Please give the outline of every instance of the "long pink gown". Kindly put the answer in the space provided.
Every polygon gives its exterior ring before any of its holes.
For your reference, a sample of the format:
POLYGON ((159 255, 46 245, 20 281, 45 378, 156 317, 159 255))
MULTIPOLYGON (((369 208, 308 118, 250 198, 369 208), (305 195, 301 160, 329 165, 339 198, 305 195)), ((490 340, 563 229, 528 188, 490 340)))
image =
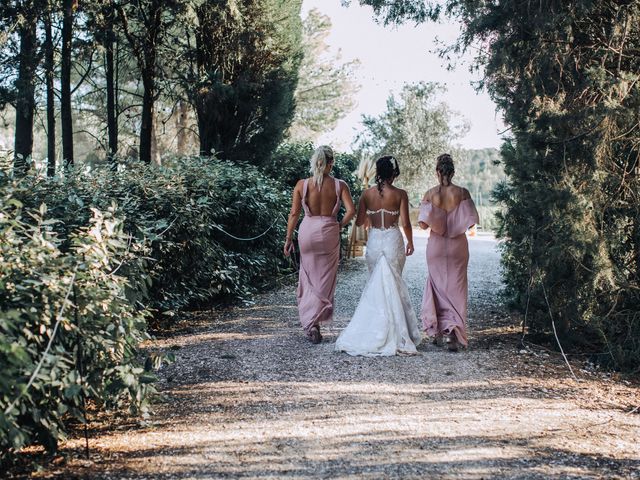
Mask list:
POLYGON ((418 220, 428 224, 431 229, 427 247, 428 276, 422 301, 421 318, 424 329, 429 336, 455 334, 458 343, 466 347, 468 343, 466 331, 468 286, 467 277, 467 269, 469 257, 468 244, 465 232, 471 226, 478 223, 478 213, 471 198, 462 201, 452 210, 448 212, 428 202, 421 202, 418 220))
POLYGON ((330 217, 312 215, 306 202, 309 179, 305 179, 303 188, 302 203, 305 215, 300 225, 298 237, 300 252, 300 265, 297 298, 300 322, 308 336, 312 327, 324 323, 329 323, 333 319, 334 302, 340 247, 340 228, 336 216, 340 207, 340 181, 334 178, 337 200, 330 217))

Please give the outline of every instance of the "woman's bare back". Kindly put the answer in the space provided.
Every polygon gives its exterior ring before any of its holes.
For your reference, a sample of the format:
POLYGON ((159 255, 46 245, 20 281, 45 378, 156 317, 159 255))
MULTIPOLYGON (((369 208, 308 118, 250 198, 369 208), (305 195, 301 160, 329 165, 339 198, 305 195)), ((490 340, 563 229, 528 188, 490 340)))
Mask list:
POLYGON ((471 197, 467 189, 456 185, 451 184, 447 186, 437 186, 432 188, 426 192, 423 200, 431 202, 435 206, 448 212, 453 210, 463 201, 471 197))
POLYGON ((307 192, 305 202, 313 216, 331 216, 337 201, 336 190, 336 186, 335 182, 339 181, 332 177, 326 176, 323 180, 320 191, 312 178, 307 179, 308 183, 307 192))

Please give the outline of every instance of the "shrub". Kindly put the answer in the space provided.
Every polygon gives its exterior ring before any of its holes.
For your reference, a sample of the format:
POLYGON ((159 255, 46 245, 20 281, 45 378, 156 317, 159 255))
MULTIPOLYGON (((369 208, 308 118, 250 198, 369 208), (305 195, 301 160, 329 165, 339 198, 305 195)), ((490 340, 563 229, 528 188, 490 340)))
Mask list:
POLYGON ((140 281, 139 266, 127 261, 120 269, 130 280, 130 298, 154 309, 169 310, 206 307, 234 299, 246 299, 260 286, 276 277, 288 267, 280 252, 285 233, 289 191, 282 184, 265 182, 264 175, 257 167, 213 159, 192 157, 173 160, 163 168, 134 164, 117 173, 101 168, 88 173, 77 173, 53 181, 31 178, 20 199, 34 207, 45 201, 52 215, 62 221, 54 226, 62 239, 68 239, 71 233, 89 222, 92 207, 103 210, 116 201, 118 215, 124 218, 124 230, 136 243, 147 241, 149 245, 148 281, 140 281), (236 240, 232 237, 254 237, 266 231, 265 235, 248 242, 236 240))
POLYGON ((44 205, 37 211, 26 211, 10 189, 4 189, 0 210, 0 316, 0 420, 0 449, 7 454, 35 441, 54 451, 59 440, 65 437, 65 419, 74 418, 82 421, 84 401, 91 400, 105 408, 129 406, 134 411, 145 410, 150 394, 154 393, 152 368, 158 365, 159 357, 149 358, 145 365, 140 363, 138 345, 148 337, 145 332, 147 312, 133 307, 126 296, 127 279, 118 272, 118 266, 131 254, 121 220, 116 217, 114 207, 102 212, 93 209, 88 227, 79 229, 63 241, 54 231, 59 221, 51 219, 44 205))

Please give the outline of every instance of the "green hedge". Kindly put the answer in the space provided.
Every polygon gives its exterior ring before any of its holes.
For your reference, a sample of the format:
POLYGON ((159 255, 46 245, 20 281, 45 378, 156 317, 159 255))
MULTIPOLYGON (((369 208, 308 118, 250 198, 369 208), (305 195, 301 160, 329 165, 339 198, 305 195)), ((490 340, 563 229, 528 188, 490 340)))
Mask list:
POLYGON ((139 355, 138 345, 146 339, 146 310, 134 308, 126 296, 127 279, 118 272, 118 266, 130 256, 127 238, 113 208, 102 213, 94 209, 86 227, 79 229, 63 241, 54 231, 59 222, 51 218, 44 205, 37 211, 26 211, 10 189, 4 189, 0 209, 0 304, 0 444, 3 457, 28 444, 38 442, 53 451, 65 434, 65 419, 70 417, 83 421, 83 401, 92 400, 101 407, 128 407, 135 411, 145 410, 150 393, 154 393, 152 369, 159 366, 160 357, 148 357, 146 364, 139 355))
POLYGON ((0 446, 8 454, 25 445, 38 442, 52 451, 65 435, 65 425, 71 417, 82 421, 83 402, 91 400, 100 408, 120 408, 127 406, 137 413, 146 406, 153 389, 153 370, 163 359, 159 356, 141 357, 138 347, 147 338, 146 325, 150 312, 208 306, 248 296, 289 268, 281 253, 291 190, 252 166, 198 157, 177 159, 162 168, 133 164, 118 172, 102 169, 51 179, 30 176, 15 183, 0 178, 2 205, 0 212, 0 290, 7 293, 0 298, 0 446), (238 241, 231 236, 252 237, 267 232, 253 241, 238 241))
MULTIPOLYGON (((164 358, 154 355, 145 359, 137 349, 146 338, 146 319, 153 313, 214 306, 232 300, 245 300, 292 268, 281 252, 293 181, 306 176, 312 146, 283 146, 269 164, 261 167, 197 157, 176 159, 162 167, 131 164, 117 172, 106 169, 71 173, 59 178, 26 177, 15 183, 0 177, 1 206, 0 211, 0 290, 7 293, 0 300, 0 448, 10 453, 30 443, 40 443, 52 451, 65 435, 65 424, 70 417, 82 421, 83 403, 90 399, 100 408, 130 408, 136 412, 146 408, 153 386, 153 371, 164 358), (245 242, 234 237, 258 237, 245 242)), ((357 197, 359 189, 354 176, 355 158, 339 155, 334 174, 346 180, 357 197)))
POLYGON ((127 262, 122 268, 123 274, 133 280, 137 302, 159 311, 209 307, 231 300, 246 299, 262 285, 288 269, 281 252, 288 210, 289 190, 278 182, 270 181, 260 169, 247 165, 207 158, 189 157, 174 160, 162 167, 133 164, 118 173, 103 169, 51 181, 33 180, 25 188, 21 201, 35 207, 46 202, 52 216, 62 221, 57 227, 60 237, 66 238, 77 229, 88 223, 92 208, 103 210, 116 202, 118 215, 124 218, 124 229, 134 243, 146 241, 149 246, 148 282, 139 282, 138 268, 134 266, 132 275, 128 275, 131 265, 127 262), (243 238, 256 236, 267 231, 266 235, 251 241, 239 241, 229 235, 243 238))

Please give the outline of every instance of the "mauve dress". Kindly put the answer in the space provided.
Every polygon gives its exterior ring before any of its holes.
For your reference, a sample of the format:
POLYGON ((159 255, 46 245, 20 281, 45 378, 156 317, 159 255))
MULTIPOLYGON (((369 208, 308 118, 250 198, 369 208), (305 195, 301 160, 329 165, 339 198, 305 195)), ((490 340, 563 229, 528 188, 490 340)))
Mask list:
POLYGON ((299 228, 298 239, 300 251, 300 259, 299 280, 297 292, 297 298, 300 322, 308 336, 312 327, 322 323, 329 323, 333 317, 333 309, 340 249, 340 228, 336 216, 340 207, 340 180, 334 179, 337 201, 330 216, 320 216, 312 215, 307 205, 306 200, 309 179, 305 179, 302 194, 302 204, 305 214, 299 228))
POLYGON ((471 198, 462 201, 452 210, 448 212, 428 202, 421 202, 418 220, 427 224, 431 229, 427 247, 428 278, 426 282, 421 311, 421 318, 426 335, 433 336, 454 333, 459 343, 466 347, 468 343, 466 332, 468 287, 467 270, 469 255, 467 238, 465 232, 471 226, 479 222, 478 213, 471 198))

